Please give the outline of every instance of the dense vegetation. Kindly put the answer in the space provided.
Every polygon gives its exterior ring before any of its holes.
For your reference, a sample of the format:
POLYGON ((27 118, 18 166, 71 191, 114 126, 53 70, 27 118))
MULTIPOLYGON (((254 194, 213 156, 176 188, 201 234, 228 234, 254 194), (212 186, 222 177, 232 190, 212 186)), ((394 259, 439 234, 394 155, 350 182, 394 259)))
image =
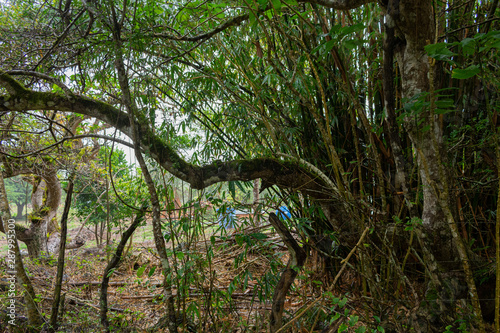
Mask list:
MULTIPOLYGON (((198 331, 209 330, 218 316, 200 314, 199 309, 181 307, 180 281, 186 273, 172 265, 172 250, 164 240, 186 231, 184 242, 205 236, 204 209, 208 201, 226 211, 220 183, 227 183, 228 197, 259 185, 265 195, 251 207, 255 213, 288 205, 294 218, 284 221, 272 213, 259 217, 264 228, 272 227, 288 251, 288 264, 263 282, 273 294, 261 297, 273 300, 266 328, 273 333, 302 318, 285 313, 284 300, 298 278, 314 276, 323 295, 304 306, 330 305, 320 318, 331 331, 343 328, 395 331, 437 332, 475 329, 484 333, 495 319, 499 332, 500 287, 499 260, 500 207, 499 58, 500 37, 498 1, 353 0, 163 1, 112 1, 62 0, 53 2, 29 1, 5 1, 0 16, 0 103, 2 179, 22 175, 32 178, 35 211, 30 214, 30 227, 16 226, 17 238, 26 243, 31 257, 59 249, 60 279, 66 243, 65 213, 58 227, 57 209, 61 200, 61 179, 67 193, 66 208, 70 208, 73 189, 81 192, 87 177, 107 176, 106 181, 93 181, 94 192, 75 200, 82 218, 95 210, 84 202, 96 204, 96 225, 105 218, 104 206, 96 203, 101 195, 114 196, 106 208, 107 218, 112 210, 124 235, 102 276, 100 314, 102 329, 109 329, 106 287, 128 239, 145 218, 152 223, 156 251, 163 275, 164 313, 157 325, 174 332, 189 319, 198 331), (354 314, 336 312, 334 298, 339 278, 348 272, 354 276, 352 291, 365 326, 357 326, 354 314), (105 141, 108 148, 119 143, 133 146, 142 180, 134 182, 121 172, 120 157, 101 147, 105 141), (197 191, 184 202, 190 211, 182 216, 174 202, 174 177, 197 191), (110 127, 130 138, 129 143, 102 131, 110 127), (124 201, 113 187, 113 179, 125 187, 124 201), (85 167, 98 160, 95 168, 85 167)), ((19 267, 30 326, 40 326, 45 319, 37 310, 30 282, 19 267)), ((256 216, 241 232, 245 240, 264 237, 250 227, 260 221, 256 216)), ((0 194, 3 218, 10 215, 4 189, 0 194)), ((57 325, 58 295, 49 320, 53 328, 57 325)), ((210 246, 200 267, 210 267, 210 246)), ((306 330, 315 330, 314 320, 306 330)))

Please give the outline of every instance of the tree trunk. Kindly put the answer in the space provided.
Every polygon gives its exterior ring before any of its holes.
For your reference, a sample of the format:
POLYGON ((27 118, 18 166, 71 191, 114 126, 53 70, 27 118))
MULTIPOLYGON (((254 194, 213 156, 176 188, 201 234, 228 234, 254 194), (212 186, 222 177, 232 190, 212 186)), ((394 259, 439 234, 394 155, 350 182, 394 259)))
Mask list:
POLYGON ((6 273, 16 274, 17 282, 25 292, 24 295, 24 299, 26 306, 26 310, 29 324, 36 328, 40 328, 44 322, 39 310, 35 301, 35 292, 25 270, 20 252, 15 233, 13 238, 9 237, 10 231, 6 230, 7 222, 11 221, 10 210, 5 189, 4 181, 2 173, 0 171, 0 231, 6 233, 9 241, 9 249, 7 258, 8 272, 6 273), (10 242, 11 238, 14 242, 10 242))
POLYGON ((290 257, 286 267, 282 273, 279 281, 275 289, 273 297, 272 310, 270 316, 270 332, 272 333, 277 331, 281 328, 284 308, 284 304, 286 296, 298 273, 304 264, 306 259, 306 253, 298 244, 288 230, 274 213, 269 214, 269 220, 272 225, 281 238, 288 249, 290 257))
POLYGON ((166 306, 166 315, 161 319, 166 319, 166 324, 170 333, 178 333, 176 318, 176 314, 174 304, 174 299, 171 286, 172 282, 172 272, 166 251, 165 240, 161 228, 160 204, 155 184, 152 178, 146 163, 143 158, 140 146, 139 132, 135 125, 135 115, 139 113, 136 105, 132 98, 129 85, 127 74, 124 63, 122 51, 122 43, 120 33, 121 27, 118 23, 114 7, 112 7, 113 21, 113 33, 115 60, 115 67, 117 74, 119 83, 122 93, 122 101, 127 110, 129 119, 131 125, 132 141, 134 145, 134 152, 137 160, 141 168, 148 190, 152 207, 152 218, 153 232, 155 243, 161 263, 164 277, 164 294, 166 306))
POLYGON ((57 171, 53 170, 45 171, 42 178, 39 182, 34 184, 32 198, 33 213, 31 214, 30 221, 31 239, 26 242, 28 250, 29 256, 33 258, 39 257, 42 252, 51 253, 55 253, 59 246, 59 239, 58 226, 56 217, 61 198, 62 191, 59 180, 57 176, 57 171), (47 239, 48 234, 50 239, 47 239))
POLYGON ((47 237, 46 222, 37 220, 36 222, 32 221, 30 229, 31 238, 25 242, 30 258, 38 258, 44 253, 48 253, 47 244, 47 237))
POLYGON ((109 323, 107 318, 108 304, 107 296, 107 292, 110 276, 112 274, 112 270, 117 266, 120 261, 127 242, 133 234, 141 222, 143 221, 146 209, 141 210, 143 211, 138 212, 135 218, 129 228, 124 232, 120 241, 112 258, 105 269, 102 280, 101 284, 100 301, 100 319, 101 323, 105 328, 109 327, 109 323))
POLYGON ((65 252, 67 233, 67 221, 71 204, 71 199, 73 191, 73 180, 74 176, 72 174, 69 181, 66 200, 62 217, 61 222, 61 231, 60 244, 58 258, 58 262, 57 271, 54 294, 54 299, 52 307, 50 322, 51 327, 55 328, 57 324, 57 320, 59 312, 61 291, 62 285, 62 280, 64 272, 65 256, 65 252))
POLYGON ((16 203, 17 208, 17 212, 16 217, 18 220, 22 218, 23 216, 24 218, 24 210, 25 204, 23 203, 16 203))
POLYGON ((403 40, 396 45, 392 45, 400 69, 402 86, 402 97, 410 103, 420 98, 431 99, 431 106, 420 109, 411 109, 405 116, 405 126, 415 151, 422 181, 423 197, 422 228, 418 232, 419 240, 423 250, 425 263, 431 279, 426 298, 414 315, 412 326, 416 331, 434 331, 442 329, 446 324, 453 323, 456 318, 456 301, 462 292, 459 287, 464 285, 464 273, 473 301, 478 299, 474 284, 468 277, 471 273, 461 240, 454 231, 454 223, 449 194, 450 178, 446 171, 447 157, 444 147, 442 129, 438 118, 433 114, 433 71, 424 49, 425 45, 435 41, 435 26, 432 2, 425 0, 389 1, 387 21, 394 21, 396 31, 403 40))

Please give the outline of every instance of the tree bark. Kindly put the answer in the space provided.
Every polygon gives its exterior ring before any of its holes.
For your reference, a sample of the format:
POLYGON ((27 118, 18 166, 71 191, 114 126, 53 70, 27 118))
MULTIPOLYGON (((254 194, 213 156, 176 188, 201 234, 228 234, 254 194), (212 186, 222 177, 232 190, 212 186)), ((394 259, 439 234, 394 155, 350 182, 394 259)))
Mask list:
POLYGON ((104 271, 103 278, 101 283, 100 300, 100 323, 106 328, 110 327, 107 318, 108 305, 107 300, 107 291, 109 283, 110 276, 112 275, 112 271, 118 264, 120 260, 127 242, 133 234, 141 222, 143 221, 146 210, 144 209, 138 213, 132 223, 129 227, 123 234, 114 254, 104 271))
POLYGON ((36 328, 40 328, 44 322, 43 317, 42 317, 35 301, 36 296, 32 285, 25 271, 16 236, 9 238, 10 233, 6 227, 7 222, 11 220, 10 209, 4 183, 3 175, 0 172, 0 223, 1 231, 7 234, 8 240, 12 239, 13 241, 9 247, 8 259, 7 262, 9 271, 6 273, 15 274, 19 285, 25 290, 24 298, 26 306, 27 315, 29 324, 36 328))
POLYGON ((17 209, 16 219, 22 219, 20 218, 24 217, 24 212, 23 214, 25 205, 24 203, 16 203, 17 209))
POLYGON ((288 249, 290 257, 286 267, 282 273, 279 281, 275 289, 273 297, 272 310, 270 316, 270 332, 273 333, 280 329, 282 322, 285 298, 298 273, 304 265, 307 256, 305 252, 298 244, 279 218, 272 212, 269 216, 269 220, 271 224, 275 229, 288 249))
POLYGON ((253 184, 253 210, 254 212, 253 221, 256 226, 260 226, 260 219, 259 192, 260 184, 259 186, 259 179, 254 179, 253 184))
MULTIPOLYGON (((433 74, 428 57, 424 49, 425 45, 435 41, 435 27, 432 3, 426 0, 396 0, 388 2, 387 12, 389 21, 393 21, 402 41, 394 46, 396 58, 400 69, 402 86, 402 97, 408 101, 424 98, 431 101, 431 107, 417 110, 412 108, 406 115, 404 124, 416 153, 422 182, 423 197, 422 230, 417 230, 420 243, 423 249, 425 262, 431 278, 431 285, 428 290, 427 299, 413 317, 413 327, 418 331, 435 331, 454 321, 456 315, 455 303, 461 291, 453 284, 463 285, 463 273, 442 273, 464 270, 474 305, 477 300, 474 283, 467 278, 471 273, 460 236, 456 234, 452 211, 450 207, 454 207, 448 194, 451 180, 445 169, 448 164, 446 151, 444 147, 443 132, 438 119, 434 114, 432 105, 433 99, 433 74), (447 268, 443 271, 440 267, 447 268), (425 94, 430 92, 430 96, 425 94)), ((482 329, 482 318, 478 318, 478 328, 482 329)))
POLYGON ((52 307, 50 322, 51 327, 55 328, 57 324, 57 320, 59 312, 61 291, 62 285, 62 280, 64 272, 65 256, 65 252, 67 233, 67 221, 71 205, 71 201, 73 190, 73 175, 71 175, 68 185, 67 195, 64 208, 63 214, 61 220, 61 230, 60 245, 59 250, 57 271, 55 287, 54 294, 54 299, 52 307))
POLYGON ((56 216, 58 207, 59 207, 62 193, 60 182, 57 176, 57 170, 44 170, 41 181, 34 185, 32 199, 33 212, 30 218, 30 229, 31 238, 26 243, 30 258, 37 258, 43 253, 55 253, 59 246, 59 236, 56 216), (49 241, 47 238, 49 235, 49 241))

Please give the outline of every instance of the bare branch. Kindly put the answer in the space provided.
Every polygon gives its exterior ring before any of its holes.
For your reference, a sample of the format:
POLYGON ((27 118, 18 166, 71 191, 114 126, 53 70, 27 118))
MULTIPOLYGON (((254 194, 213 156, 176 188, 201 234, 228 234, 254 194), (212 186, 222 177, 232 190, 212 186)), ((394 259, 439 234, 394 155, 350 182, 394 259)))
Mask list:
POLYGON ((209 32, 194 36, 190 37, 186 36, 182 36, 178 37, 168 34, 163 33, 163 34, 158 33, 153 35, 156 37, 166 38, 167 39, 181 41, 196 41, 205 40, 210 38, 216 34, 230 27, 235 26, 239 26, 241 23, 249 18, 249 14, 245 14, 233 18, 225 22, 221 25, 213 30, 209 32))
POLYGON ((38 62, 34 67, 33 70, 36 70, 40 65, 52 52, 66 37, 68 34, 70 29, 85 11, 86 10, 81 10, 76 16, 73 21, 69 24, 63 32, 56 40, 52 46, 44 55, 38 62))
POLYGON ((58 141, 53 144, 32 152, 20 155, 12 155, 2 151, 0 151, 0 154, 4 155, 10 158, 18 159, 36 155, 60 145, 66 141, 79 139, 86 138, 96 138, 113 141, 117 142, 130 148, 134 148, 132 144, 124 140, 119 139, 103 135, 95 134, 85 134, 81 135, 78 135, 70 137, 65 137, 58 141))
POLYGON ((378 1, 374 0, 298 0, 298 2, 307 3, 317 4, 325 7, 330 8, 341 10, 348 10, 357 8, 361 6, 370 3, 374 3, 378 1))
POLYGON ((66 94, 70 95, 74 94, 71 91, 65 84, 58 80, 48 75, 41 73, 33 71, 21 70, 11 70, 6 72, 11 75, 24 75, 36 77, 40 78, 49 82, 55 84, 61 88, 66 94))

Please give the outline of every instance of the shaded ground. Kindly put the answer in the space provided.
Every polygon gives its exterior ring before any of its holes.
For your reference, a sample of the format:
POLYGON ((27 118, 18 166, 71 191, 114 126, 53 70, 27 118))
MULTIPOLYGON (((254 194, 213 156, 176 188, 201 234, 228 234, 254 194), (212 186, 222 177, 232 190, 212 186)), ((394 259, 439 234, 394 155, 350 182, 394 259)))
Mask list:
MULTIPOLYGON (((266 331, 266 319, 270 306, 271 290, 266 290, 267 274, 271 272, 271 257, 274 271, 283 265, 287 258, 274 236, 266 245, 262 242, 251 246, 230 233, 221 238, 214 236, 210 242, 210 235, 197 243, 176 245, 176 250, 171 253, 170 262, 176 276, 182 276, 182 280, 173 281, 173 293, 182 295, 177 304, 190 328, 199 331, 240 331, 250 328, 254 331, 266 331), (212 253, 208 259, 207 252, 212 253)), ((155 249, 150 226, 140 228, 134 237, 134 242, 111 278, 108 291, 109 319, 117 331, 133 328, 141 331, 153 326, 164 314, 164 306, 162 302, 162 288, 163 282, 155 249)), ((95 248, 94 233, 85 228, 80 235, 86 237, 87 244, 79 249, 67 251, 63 291, 65 298, 61 331, 84 331, 99 332, 99 290, 103 272, 111 252, 107 253, 105 248, 95 248)), ((24 257, 25 266, 31 278, 43 312, 50 313, 56 272, 56 259, 42 262, 24 257)), ((22 296, 15 296, 20 323, 24 317, 22 296)), ((2 260, 0 268, 0 278, 5 279, 6 261, 2 260)), ((75 236, 79 228, 72 228, 69 233, 71 237, 75 236)), ((6 291, 0 291, 3 299, 7 299, 6 291)), ((1 303, 0 310, 5 311, 6 302, 1 303)), ((168 248, 172 249, 172 242, 168 242, 168 248)), ((0 246, 7 242, 2 238, 0 246)))
MULTIPOLYGON (((221 235, 211 232, 197 236, 197 242, 168 243, 170 263, 173 270, 172 284, 180 319, 183 323, 179 332, 267 332, 273 291, 282 270, 288 260, 286 249, 275 234, 259 229, 249 229, 238 231, 232 230, 221 235)), ((311 253, 304 269, 295 282, 284 305, 285 312, 284 324, 290 323, 285 332, 336 332, 340 329, 346 332, 354 332, 363 324, 377 329, 379 319, 391 320, 409 315, 409 309, 395 307, 375 301, 373 309, 362 308, 362 292, 362 280, 357 272, 350 270, 344 272, 332 293, 325 292, 332 280, 332 275, 325 271, 332 268, 334 276, 340 267, 327 268, 317 255, 311 253), (374 310, 384 307, 384 314, 374 310)), ((122 261, 111 277, 108 292, 109 319, 114 332, 167 331, 163 329, 152 329, 165 313, 165 306, 162 301, 163 279, 159 268, 160 264, 152 238, 151 226, 146 225, 136 231, 133 244, 125 253, 122 261)), ((59 332, 103 332, 99 322, 99 291, 102 274, 114 248, 110 252, 95 246, 94 233, 84 229, 82 234, 87 240, 86 245, 79 249, 67 251, 63 291, 65 295, 64 306, 61 312, 59 332)), ((42 262, 25 257, 24 261, 34 286, 42 312, 48 317, 51 309, 56 271, 56 259, 42 262)), ((0 320, 0 327, 5 328, 5 314, 7 303, 7 290, 0 290, 0 320)), ((19 293, 15 298, 19 324, 25 321, 23 298, 19 293)), ((5 263, 3 259, 0 263, 0 279, 6 279, 5 263)), ((70 228, 70 235, 75 236, 79 228, 70 228)))

